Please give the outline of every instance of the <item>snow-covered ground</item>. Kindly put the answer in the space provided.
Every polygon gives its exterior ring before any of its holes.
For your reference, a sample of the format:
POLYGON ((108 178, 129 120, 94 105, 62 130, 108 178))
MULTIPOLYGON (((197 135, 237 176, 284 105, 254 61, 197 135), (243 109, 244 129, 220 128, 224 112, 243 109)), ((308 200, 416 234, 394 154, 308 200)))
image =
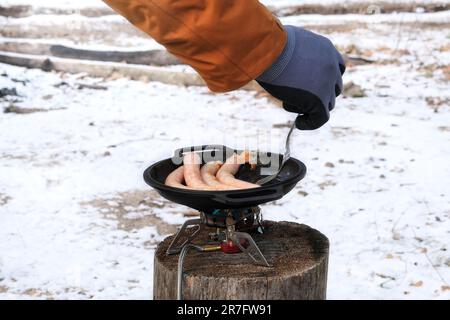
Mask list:
MULTIPOLYGON (((158 241, 174 231, 194 211, 164 200, 142 181, 142 172, 151 163, 170 156, 173 150, 182 146, 217 143, 237 146, 270 135, 275 151, 279 151, 288 129, 283 125, 293 118, 262 94, 249 91, 237 91, 225 94, 213 94, 201 87, 183 87, 121 79, 102 79, 79 75, 52 73, 0 64, 0 88, 16 88, 18 96, 9 95, 0 99, 0 298, 103 299, 148 299, 152 297, 153 254, 158 241), (79 87, 83 84, 97 84, 98 90, 79 87)), ((340 98, 328 124, 315 132, 296 132, 293 138, 292 155, 306 163, 309 174, 284 199, 261 206, 265 219, 294 221, 312 226, 329 237, 331 244, 328 289, 329 299, 450 299, 450 192, 450 76, 449 15, 444 13, 418 15, 408 14, 408 25, 397 15, 378 19, 362 16, 356 20, 364 24, 345 30, 335 26, 353 24, 355 17, 328 16, 319 22, 307 17, 289 17, 285 22, 302 24, 308 18, 344 49, 377 60, 374 64, 349 67, 344 79, 347 83, 351 81, 365 89, 365 98, 340 98), (440 17, 439 25, 430 17, 440 17)), ((41 18, 32 17, 8 20, 12 23, 32 24, 41 18)), ((149 38, 139 38, 136 45, 147 44, 149 38)))
MULTIPOLYGON (((94 1, 90 0, 79 0, 75 2, 68 0, 41 0, 38 2, 31 0, 2 0, 2 5, 6 6, 15 5, 29 5, 37 7, 57 7, 61 8, 68 7, 72 8, 101 7, 106 7, 102 0, 98 0, 94 1)), ((316 4, 318 1, 310 0, 261 0, 260 2, 266 5, 281 6, 309 4, 316 4)), ((393 1, 385 0, 371 2, 387 3, 391 2, 404 3, 448 3, 448 0, 397 0, 393 1)), ((322 0, 320 3, 324 5, 330 5, 342 3, 340 0, 322 0)), ((363 3, 368 1, 360 0, 346 0, 346 3, 363 3)))

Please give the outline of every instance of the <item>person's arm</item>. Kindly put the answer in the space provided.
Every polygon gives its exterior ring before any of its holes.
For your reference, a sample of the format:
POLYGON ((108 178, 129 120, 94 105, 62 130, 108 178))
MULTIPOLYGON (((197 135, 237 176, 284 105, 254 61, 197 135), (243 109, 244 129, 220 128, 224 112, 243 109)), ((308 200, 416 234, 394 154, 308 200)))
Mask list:
POLYGON ((335 105, 335 99, 342 91, 342 76, 345 71, 345 63, 340 54, 327 38, 295 26, 283 26, 258 0, 103 0, 110 6, 128 19, 131 23, 151 36, 169 51, 198 72, 212 91, 223 92, 238 89, 254 79, 269 93, 283 102, 284 109, 299 114, 296 120, 296 127, 303 130, 317 129, 327 122, 335 105))
POLYGON ((219 92, 225 92, 240 88, 266 71, 279 56, 286 44, 286 33, 283 27, 270 11, 256 0, 104 0, 104 2, 128 20, 135 26, 149 35, 174 55, 197 71, 212 91, 219 92))

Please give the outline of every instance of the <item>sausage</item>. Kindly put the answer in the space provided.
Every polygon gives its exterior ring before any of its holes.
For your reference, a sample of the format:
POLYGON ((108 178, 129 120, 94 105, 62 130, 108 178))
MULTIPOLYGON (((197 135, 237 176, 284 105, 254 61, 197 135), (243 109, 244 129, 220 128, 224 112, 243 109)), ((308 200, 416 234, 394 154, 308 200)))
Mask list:
POLYGON ((165 184, 172 187, 185 189, 189 189, 189 187, 188 187, 183 184, 184 180, 184 166, 180 166, 169 174, 165 180, 165 184))
POLYGON ((193 189, 202 190, 216 190, 216 188, 210 186, 203 181, 200 170, 201 158, 195 153, 190 152, 184 155, 183 161, 184 167, 184 178, 187 186, 193 189))
POLYGON ((199 190, 225 190, 242 189, 260 187, 258 185, 237 179, 234 176, 239 169, 240 165, 250 161, 251 152, 245 151, 239 155, 235 154, 231 157, 223 164, 219 161, 206 163, 200 170, 201 159, 196 153, 188 153, 184 155, 183 161, 184 165, 180 166, 168 175, 165 181, 166 185, 177 188, 199 190))
POLYGON ((229 190, 236 189, 236 187, 226 185, 217 180, 216 175, 216 174, 221 167, 223 163, 220 161, 213 161, 207 163, 202 166, 200 172, 201 172, 201 176, 204 182, 208 185, 213 187, 217 190, 229 190))
POLYGON ((235 154, 226 160, 226 161, 218 171, 216 175, 218 181, 229 186, 241 189, 261 187, 259 185, 251 183, 241 180, 235 178, 234 176, 237 172, 242 164, 249 162, 252 155, 249 151, 243 151, 240 155, 235 154))

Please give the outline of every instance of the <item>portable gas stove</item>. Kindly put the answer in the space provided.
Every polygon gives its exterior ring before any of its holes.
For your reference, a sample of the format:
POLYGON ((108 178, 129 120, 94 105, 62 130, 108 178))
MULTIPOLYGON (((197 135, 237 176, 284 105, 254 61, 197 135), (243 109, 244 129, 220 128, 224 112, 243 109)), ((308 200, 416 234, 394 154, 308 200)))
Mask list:
POLYGON ((262 223, 262 216, 259 207, 255 207, 236 209, 217 209, 204 212, 200 212, 200 218, 187 220, 174 237, 166 252, 168 255, 180 253, 186 245, 190 244, 200 230, 205 225, 209 227, 217 228, 215 233, 210 233, 210 240, 217 243, 214 245, 190 245, 198 251, 216 251, 220 250, 225 253, 230 254, 242 252, 248 255, 255 263, 270 267, 270 265, 249 233, 245 232, 255 231, 261 233, 265 232, 262 223))
MULTIPOLYGON (((171 254, 180 253, 178 265, 178 298, 181 299, 183 261, 187 251, 191 248, 201 252, 217 251, 221 250, 224 254, 242 252, 249 256, 255 263, 268 267, 271 266, 248 232, 255 231, 263 233, 262 216, 258 205, 279 199, 292 190, 295 186, 306 174, 306 167, 302 162, 292 157, 283 163, 281 170, 275 178, 257 188, 247 189, 211 191, 181 189, 168 186, 164 184, 166 177, 179 166, 173 158, 181 159, 184 152, 195 152, 201 155, 202 162, 206 159, 217 159, 218 155, 222 159, 226 159, 235 152, 242 152, 219 145, 182 148, 175 151, 174 157, 157 162, 145 170, 143 179, 163 197, 169 200, 198 210, 201 216, 197 219, 187 220, 174 237, 166 253, 171 254), (217 232, 210 234, 211 240, 215 241, 214 244, 197 245, 191 243, 203 226, 215 227, 217 232)), ((243 164, 236 175, 238 179, 254 182, 265 177, 261 169, 271 166, 260 161, 267 158, 267 154, 258 151, 256 169, 250 170, 250 166, 243 164)), ((271 154, 272 158, 278 159, 281 164, 284 156, 277 154, 271 154)))

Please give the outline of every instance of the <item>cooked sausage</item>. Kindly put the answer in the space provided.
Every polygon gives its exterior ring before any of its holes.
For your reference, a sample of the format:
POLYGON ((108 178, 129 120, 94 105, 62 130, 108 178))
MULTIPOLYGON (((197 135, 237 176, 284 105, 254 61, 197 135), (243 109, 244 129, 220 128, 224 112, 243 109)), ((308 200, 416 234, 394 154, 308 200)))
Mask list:
POLYGON ((204 182, 208 185, 215 188, 217 190, 229 190, 236 189, 238 188, 232 186, 226 185, 217 180, 216 175, 216 174, 222 165, 223 163, 220 161, 214 161, 204 164, 201 168, 201 176, 204 182))
POLYGON ((179 167, 168 175, 165 181, 166 185, 177 188, 199 190, 225 190, 242 189, 259 187, 258 185, 243 181, 235 178, 234 176, 237 172, 241 164, 246 163, 250 161, 251 153, 246 151, 238 155, 236 153, 223 164, 219 161, 206 163, 200 170, 201 159, 196 153, 188 153, 184 155, 183 162, 185 164, 179 167))
POLYGON ((184 180, 184 166, 180 166, 169 174, 165 180, 165 184, 172 187, 186 189, 190 189, 185 185, 183 184, 184 180))
POLYGON ((190 152, 184 155, 183 161, 184 167, 184 178, 187 186, 199 190, 216 190, 215 188, 206 184, 202 179, 200 168, 201 160, 199 156, 195 153, 190 152))
POLYGON ((252 155, 249 151, 245 151, 238 155, 235 154, 226 160, 226 161, 221 167, 217 173, 216 177, 218 181, 224 184, 241 189, 261 187, 259 185, 251 183, 241 180, 235 178, 234 176, 237 172, 242 164, 250 162, 250 159, 252 155))

